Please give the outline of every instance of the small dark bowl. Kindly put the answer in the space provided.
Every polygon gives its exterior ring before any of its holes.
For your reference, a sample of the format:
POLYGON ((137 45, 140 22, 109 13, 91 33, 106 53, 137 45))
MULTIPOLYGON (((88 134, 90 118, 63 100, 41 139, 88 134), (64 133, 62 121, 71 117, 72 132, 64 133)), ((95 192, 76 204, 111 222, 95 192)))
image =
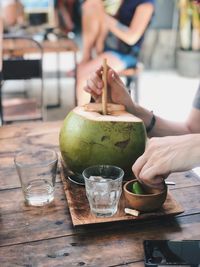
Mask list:
POLYGON ((155 189, 151 189, 151 191, 148 191, 148 193, 146 188, 145 187, 145 192, 147 192, 146 194, 134 194, 132 191, 132 184, 138 180, 134 179, 125 183, 123 187, 125 197, 127 206, 134 209, 139 210, 137 211, 148 212, 153 211, 158 209, 162 206, 166 199, 167 195, 167 185, 165 184, 164 188, 162 191, 155 189))

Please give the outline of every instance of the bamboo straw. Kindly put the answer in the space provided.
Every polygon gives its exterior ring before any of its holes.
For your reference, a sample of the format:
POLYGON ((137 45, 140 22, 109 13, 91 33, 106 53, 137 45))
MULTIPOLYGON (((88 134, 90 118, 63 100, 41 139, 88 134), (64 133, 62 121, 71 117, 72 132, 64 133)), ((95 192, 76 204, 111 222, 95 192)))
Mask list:
POLYGON ((104 85, 102 93, 102 109, 103 115, 107 115, 107 62, 106 57, 103 61, 103 73, 102 77, 104 85))

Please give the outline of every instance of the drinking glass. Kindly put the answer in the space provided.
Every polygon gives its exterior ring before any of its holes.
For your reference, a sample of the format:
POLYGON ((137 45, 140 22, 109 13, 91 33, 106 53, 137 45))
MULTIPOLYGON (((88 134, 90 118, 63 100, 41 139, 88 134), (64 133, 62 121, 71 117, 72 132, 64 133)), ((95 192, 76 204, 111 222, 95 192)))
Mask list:
POLYGON ((32 150, 27 150, 20 152, 15 156, 14 160, 16 167, 20 180, 25 201, 26 204, 34 206, 42 206, 49 203, 53 201, 54 197, 55 185, 57 166, 58 159, 57 154, 54 150, 46 149, 36 149, 32 150))
POLYGON ((117 212, 119 200, 121 195, 122 189, 122 182, 124 174, 124 171, 120 168, 116 166, 108 165, 97 165, 86 168, 83 172, 83 176, 85 181, 86 194, 89 202, 91 212, 98 217, 108 217, 112 216, 117 212))

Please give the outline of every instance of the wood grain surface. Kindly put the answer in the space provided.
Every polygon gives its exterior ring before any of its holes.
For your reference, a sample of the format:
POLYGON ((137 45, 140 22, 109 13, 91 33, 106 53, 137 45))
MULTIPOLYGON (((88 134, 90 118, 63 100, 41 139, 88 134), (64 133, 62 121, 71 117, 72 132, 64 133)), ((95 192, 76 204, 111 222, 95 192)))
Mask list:
POLYGON ((90 266, 94 267, 129 266, 140 267, 144 266, 143 240, 148 239, 171 239, 175 240, 188 239, 200 239, 200 179, 192 172, 177 173, 170 176, 167 180, 172 180, 177 184, 174 186, 169 186, 173 199, 183 207, 184 212, 176 216, 153 217, 140 220, 132 220, 84 225, 74 227, 72 223, 70 212, 63 184, 60 178, 60 170, 58 170, 54 202, 50 205, 38 208, 25 205, 19 181, 13 161, 15 153, 27 147, 45 147, 55 149, 59 154, 59 133, 62 122, 36 122, 4 126, 0 128, 0 267, 24 266, 35 267, 41 266, 44 267, 65 266, 69 267, 74 266, 90 266))
MULTIPOLYGON (((3 44, 3 55, 6 56, 23 56, 24 54, 37 53, 38 53, 38 49, 36 45, 28 40, 18 40, 12 39, 14 40, 8 39, 4 39, 3 44)), ((72 40, 68 39, 60 39, 56 41, 58 42, 52 42, 48 40, 43 41, 41 44, 42 49, 44 53, 66 52, 70 51, 72 52, 76 52, 78 51, 78 47, 76 43, 72 40)))

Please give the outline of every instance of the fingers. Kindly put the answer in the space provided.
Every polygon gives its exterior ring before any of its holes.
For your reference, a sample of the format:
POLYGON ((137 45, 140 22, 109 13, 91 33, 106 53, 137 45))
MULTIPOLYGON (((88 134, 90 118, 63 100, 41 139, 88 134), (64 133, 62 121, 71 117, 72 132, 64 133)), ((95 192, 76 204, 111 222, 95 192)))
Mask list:
POLYGON ((146 162, 145 156, 144 154, 137 159, 132 167, 132 170, 135 176, 135 177, 139 179, 140 177, 140 173, 142 169, 146 162))
MULTIPOLYGON (((120 104, 124 104, 126 106, 127 99, 129 99, 129 96, 127 91, 125 88, 125 86, 121 80, 119 76, 113 69, 108 66, 107 78, 108 88, 108 102, 112 102, 120 104)), ((86 83, 86 85, 83 89, 87 92, 90 93, 97 103, 100 99, 100 98, 104 84, 102 80, 102 76, 103 68, 101 65, 101 67, 91 74, 86 83)))
MULTIPOLYGON (((97 69, 97 71, 91 74, 88 80, 87 79, 86 91, 90 93, 93 92, 98 95, 101 95, 103 86, 102 76, 103 68, 101 65, 101 67, 97 69)), ((121 84, 123 84, 117 73, 112 69, 108 66, 107 80, 109 85, 112 87, 113 85, 117 86, 115 85, 121 86, 121 84)))
MULTIPOLYGON (((87 80, 86 85, 84 88, 84 90, 92 95, 94 99, 96 99, 102 94, 102 90, 104 83, 103 85, 102 76, 103 68, 102 66, 95 71, 97 72, 92 73, 90 76, 87 80)), ((113 75, 114 71, 108 67, 108 75, 110 78, 111 79, 109 81, 113 82, 113 78, 111 76, 113 75)))
POLYGON ((148 173, 145 173, 141 174, 139 180, 143 183, 147 185, 147 186, 151 188, 158 189, 162 190, 164 187, 164 177, 163 179, 162 175, 157 175, 151 174, 151 168, 149 168, 148 171, 148 173))
POLYGON ((96 72, 92 73, 87 81, 86 86, 84 88, 85 91, 93 95, 93 94, 97 96, 101 95, 102 94, 103 82, 101 78, 101 73, 102 69, 100 67, 96 72))
POLYGON ((118 85, 122 86, 123 84, 123 83, 120 78, 118 74, 113 69, 109 68, 108 70, 108 74, 107 74, 108 82, 111 86, 112 83, 118 84, 116 85, 120 86, 118 85))
POLYGON ((92 89, 90 89, 86 86, 82 88, 84 89, 83 90, 91 94, 92 98, 96 101, 94 102, 98 102, 99 97, 100 96, 95 93, 90 90, 92 89))
POLYGON ((164 175, 160 172, 161 168, 159 168, 159 166, 155 164, 152 164, 151 161, 146 158, 145 153, 142 156, 137 159, 132 168, 133 172, 136 177, 141 183, 145 184, 150 187, 157 189, 163 189, 164 187, 164 175))

